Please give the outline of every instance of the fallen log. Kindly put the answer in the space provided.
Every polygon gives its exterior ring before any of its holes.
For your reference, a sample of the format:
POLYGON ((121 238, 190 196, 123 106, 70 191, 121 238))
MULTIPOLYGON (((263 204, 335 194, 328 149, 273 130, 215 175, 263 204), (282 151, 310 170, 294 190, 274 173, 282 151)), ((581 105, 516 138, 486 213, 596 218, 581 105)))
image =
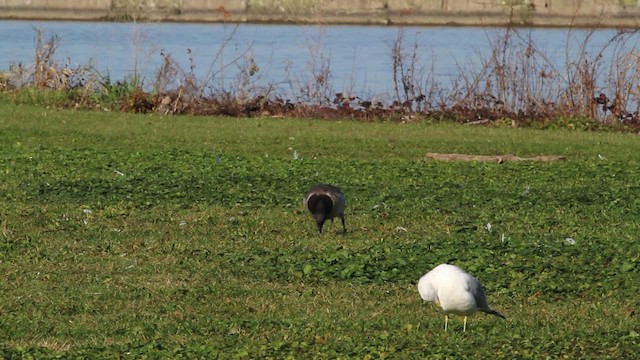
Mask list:
POLYGON ((502 163, 506 161, 561 161, 566 160, 566 156, 558 155, 545 155, 530 157, 519 157, 512 154, 496 155, 476 155, 470 154, 448 153, 427 153, 425 157, 432 159, 442 161, 482 161, 502 163))

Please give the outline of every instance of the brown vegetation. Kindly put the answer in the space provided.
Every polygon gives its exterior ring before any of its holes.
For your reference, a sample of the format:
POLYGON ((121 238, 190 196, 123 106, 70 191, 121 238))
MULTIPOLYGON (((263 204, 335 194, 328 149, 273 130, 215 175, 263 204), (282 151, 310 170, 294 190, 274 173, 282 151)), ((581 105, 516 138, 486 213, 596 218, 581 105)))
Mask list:
MULTIPOLYGON (((459 76, 453 79, 449 89, 434 80, 433 65, 421 65, 417 39, 407 48, 402 28, 391 48, 393 83, 392 99, 373 99, 334 90, 330 81, 331 71, 328 58, 317 48, 311 48, 308 74, 293 74, 288 82, 292 94, 285 97, 275 84, 259 85, 260 68, 249 50, 227 63, 218 63, 222 56, 216 57, 205 79, 195 78, 193 58, 189 69, 184 69, 177 64, 169 53, 161 52, 164 64, 158 69, 152 86, 145 86, 138 77, 113 83, 108 76, 101 76, 91 65, 75 68, 53 61, 59 39, 56 35, 44 40, 42 31, 38 30, 33 67, 14 66, 2 76, 1 83, 5 93, 31 87, 42 90, 66 91, 71 94, 66 102, 58 100, 56 105, 95 108, 111 107, 130 112, 173 114, 348 119, 367 121, 388 120, 401 122, 424 121, 452 121, 465 123, 516 127, 525 126, 547 127, 560 126, 586 129, 619 128, 640 131, 640 53, 626 45, 634 32, 620 30, 594 53, 589 31, 580 45, 577 58, 568 56, 562 69, 550 60, 531 38, 518 29, 508 28, 489 42, 491 50, 489 57, 479 57, 480 67, 460 66, 459 76), (229 67, 235 67, 236 81, 231 88, 220 80, 224 75, 228 78, 229 67), (604 53, 610 54, 610 64, 604 60, 604 53)), ((221 56, 235 33, 235 28, 223 41, 219 51, 221 56)))

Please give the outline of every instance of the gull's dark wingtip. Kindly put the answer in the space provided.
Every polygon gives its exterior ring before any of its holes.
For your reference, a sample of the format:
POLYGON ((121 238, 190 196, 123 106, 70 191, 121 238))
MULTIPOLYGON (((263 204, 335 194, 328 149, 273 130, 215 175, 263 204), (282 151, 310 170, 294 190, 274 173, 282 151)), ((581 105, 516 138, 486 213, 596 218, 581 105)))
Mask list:
POLYGON ((487 311, 486 313, 494 315, 503 319, 505 319, 507 318, 500 313, 494 310, 490 310, 492 311, 487 311))

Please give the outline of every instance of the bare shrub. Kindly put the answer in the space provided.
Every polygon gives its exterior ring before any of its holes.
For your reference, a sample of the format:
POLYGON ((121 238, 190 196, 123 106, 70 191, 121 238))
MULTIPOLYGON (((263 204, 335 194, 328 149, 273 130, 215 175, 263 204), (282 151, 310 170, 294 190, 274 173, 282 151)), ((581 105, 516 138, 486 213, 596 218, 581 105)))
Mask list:
POLYGON ((597 86, 594 90, 594 100, 592 100, 592 116, 606 122, 612 123, 625 122, 638 122, 638 115, 640 100, 640 54, 636 49, 636 44, 630 44, 631 35, 637 34, 639 30, 618 30, 607 42, 596 55, 597 64, 599 72, 595 74, 597 86), (608 50, 609 56, 605 58, 605 50, 608 50), (608 69, 603 68, 608 63, 608 69))
POLYGON ((519 29, 508 27, 498 32, 496 36, 488 39, 490 50, 488 55, 476 54, 476 63, 472 62, 463 66, 459 65, 459 77, 452 81, 452 89, 449 101, 451 108, 476 114, 480 117, 493 119, 508 117, 529 120, 547 119, 559 116, 585 116, 598 119, 598 109, 602 115, 608 111, 623 113, 629 103, 635 104, 633 97, 638 87, 637 65, 632 65, 635 58, 626 42, 635 31, 619 31, 599 46, 594 45, 592 38, 595 30, 589 30, 576 48, 571 47, 571 31, 567 39, 565 54, 565 63, 559 65, 534 42, 530 31, 528 35, 519 29), (605 94, 598 96, 602 91, 610 93, 616 101, 610 100, 605 94), (608 62, 612 67, 608 73, 604 73, 604 65, 608 62))
POLYGON ((442 92, 439 85, 435 79, 435 56, 432 55, 430 64, 421 64, 420 52, 422 50, 419 45, 417 33, 410 48, 406 49, 404 44, 405 35, 402 27, 391 45, 391 52, 394 99, 393 106, 398 109, 420 112, 434 108, 437 102, 441 104, 442 92))
POLYGON ((593 99, 597 88, 598 74, 603 64, 603 53, 606 47, 602 48, 595 56, 590 54, 588 47, 595 31, 591 30, 584 37, 574 58, 574 54, 570 47, 570 41, 567 41, 567 47, 565 51, 566 61, 565 65, 566 69, 565 79, 566 81, 566 87, 560 97, 560 104, 567 108, 567 112, 573 112, 590 116, 595 117, 595 108, 593 105, 593 99))
POLYGON ((58 84, 65 84, 54 62, 54 55, 60 43, 61 39, 59 35, 52 35, 47 40, 43 39, 43 31, 39 29, 36 29, 36 39, 34 61, 34 68, 32 76, 33 80, 33 85, 37 88, 59 88, 58 84))
MULTIPOLYGON (((241 58, 234 58, 229 64, 225 64, 221 67, 221 71, 234 64, 237 69, 235 82, 225 83, 223 78, 216 87, 216 77, 212 76, 199 81, 195 73, 195 64, 191 55, 189 69, 185 70, 176 63, 170 54, 162 51, 163 62, 156 72, 154 88, 154 101, 157 105, 157 110, 162 113, 184 113, 201 114, 210 113, 234 116, 244 115, 250 111, 258 111, 270 94, 271 86, 259 86, 254 79, 259 76, 260 68, 251 55, 241 58)), ((188 53, 191 54, 191 50, 187 49, 188 53)))
POLYGON ((324 31, 321 27, 318 32, 317 37, 313 38, 307 33, 305 33, 305 45, 309 55, 306 61, 304 69, 299 72, 293 71, 293 64, 289 63, 285 69, 285 82, 289 86, 291 94, 297 98, 298 102, 326 106, 330 106, 332 94, 335 93, 331 78, 332 74, 331 69, 330 57, 323 52, 322 40, 323 40, 324 31))
POLYGON ((65 90, 83 88, 90 90, 95 90, 100 87, 99 77, 94 70, 92 63, 82 66, 73 66, 68 58, 66 63, 61 64, 55 61, 55 54, 62 41, 61 37, 55 34, 45 38, 44 32, 40 29, 35 29, 36 33, 34 62, 31 68, 27 72, 30 78, 29 84, 37 88, 42 89, 65 90))
POLYGON ((616 62, 611 64, 611 66, 605 87, 612 95, 612 101, 602 103, 601 111, 606 115, 607 110, 610 111, 614 118, 609 120, 617 120, 623 122, 627 121, 638 122, 640 111, 640 53, 636 50, 629 50, 619 55, 616 62))
POLYGON ((553 100, 557 93, 557 88, 556 84, 557 74, 556 70, 545 54, 537 48, 530 34, 526 36, 522 36, 517 29, 508 27, 502 30, 493 38, 487 37, 490 50, 489 55, 476 54, 477 64, 472 62, 464 66, 458 65, 460 78, 454 80, 452 93, 458 96, 454 101, 453 108, 461 108, 489 112, 494 118, 511 114, 520 114, 524 116, 531 116, 551 112, 553 100))
POLYGON ((57 106, 72 106, 76 107, 85 106, 92 107, 96 104, 95 100, 103 95, 105 91, 104 82, 104 77, 99 74, 94 67, 91 59, 87 65, 80 65, 72 64, 71 59, 67 58, 64 62, 59 62, 56 57, 56 53, 63 39, 57 34, 48 35, 41 29, 34 28, 35 33, 33 62, 29 64, 10 64, 8 71, 4 72, 2 76, 2 90, 14 92, 15 98, 35 100, 39 102, 48 99, 57 106), (24 91, 23 90, 36 89, 39 93, 24 91))

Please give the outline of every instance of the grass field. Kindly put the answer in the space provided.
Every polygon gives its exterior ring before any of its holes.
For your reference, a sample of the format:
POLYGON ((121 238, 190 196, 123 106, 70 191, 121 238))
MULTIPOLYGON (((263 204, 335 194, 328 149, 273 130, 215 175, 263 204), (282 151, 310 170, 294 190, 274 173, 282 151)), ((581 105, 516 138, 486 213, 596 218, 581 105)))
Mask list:
POLYGON ((621 359, 640 353, 640 221, 640 138, 633 134, 490 128, 448 124, 413 124, 341 122, 286 119, 176 117, 73 111, 0 103, 0 357, 13 358, 282 358, 438 359, 442 358, 621 359), (419 298, 415 285, 421 275, 443 261, 460 265, 484 283, 490 305, 508 318, 504 320, 482 314, 471 317, 464 333, 461 317, 453 317, 445 334, 443 312, 419 298), (326 182, 341 186, 347 197, 347 234, 342 236, 338 222, 319 235, 312 220, 302 207, 302 196, 311 185, 326 182), (566 162, 438 162, 424 158, 427 152, 567 156, 566 162))

